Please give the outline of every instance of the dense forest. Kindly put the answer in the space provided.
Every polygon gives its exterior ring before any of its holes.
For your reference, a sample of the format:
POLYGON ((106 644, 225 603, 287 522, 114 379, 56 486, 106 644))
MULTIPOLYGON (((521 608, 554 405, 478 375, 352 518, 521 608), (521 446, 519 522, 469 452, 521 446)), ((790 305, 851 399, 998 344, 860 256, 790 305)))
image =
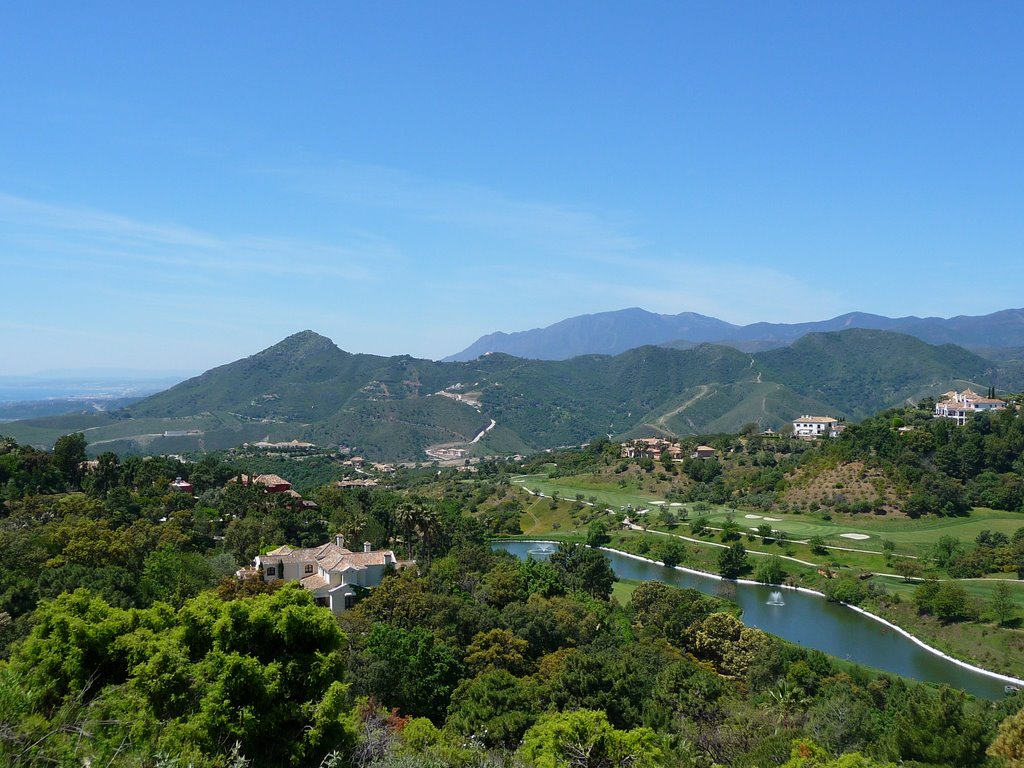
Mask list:
MULTIPOLYGON (((401 471, 388 489, 320 488, 308 494, 315 508, 232 481, 239 470, 211 456, 191 464, 172 459, 101 456, 93 468, 82 464, 84 441, 72 434, 48 454, 5 441, 0 449, 4 502, 0 528, 0 602, 4 661, 0 661, 0 755, 5 765, 206 766, 727 766, 807 768, 830 766, 994 766, 1021 752, 1020 697, 993 703, 871 671, 793 646, 742 624, 730 603, 652 582, 639 586, 624 606, 611 596, 615 577, 599 551, 565 544, 548 562, 520 561, 488 549, 484 523, 467 513, 509 482, 502 464, 482 464, 471 482, 453 470, 401 471), (234 570, 271 545, 320 543, 337 530, 416 559, 417 566, 391 575, 338 620, 294 583, 278 587, 234 578, 234 570), (195 496, 171 492, 167 484, 180 475, 195 485, 195 496)), ((588 460, 595 461, 605 448, 596 443, 588 460)))

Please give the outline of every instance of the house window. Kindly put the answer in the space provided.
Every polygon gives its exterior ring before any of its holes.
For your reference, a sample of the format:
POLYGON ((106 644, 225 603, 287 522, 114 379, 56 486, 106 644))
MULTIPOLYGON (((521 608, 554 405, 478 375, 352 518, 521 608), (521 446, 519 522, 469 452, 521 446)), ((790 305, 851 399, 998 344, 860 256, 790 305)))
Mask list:
POLYGON ((345 609, 352 609, 355 605, 355 595, 345 595, 345 602, 344 600, 345 609))
POLYGON ((314 571, 314 566, 311 564, 306 564, 304 570, 305 574, 312 574, 314 571))
POLYGON ((276 567, 273 566, 269 566, 266 570, 266 574, 269 576, 276 576, 276 567))

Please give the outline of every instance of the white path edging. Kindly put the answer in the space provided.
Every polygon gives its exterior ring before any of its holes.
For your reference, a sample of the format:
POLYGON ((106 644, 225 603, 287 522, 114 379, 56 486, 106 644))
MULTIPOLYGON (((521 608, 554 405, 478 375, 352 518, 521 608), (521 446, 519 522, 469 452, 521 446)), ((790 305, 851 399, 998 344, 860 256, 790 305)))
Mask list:
POLYGON ((845 606, 887 626, 902 635, 929 652, 965 669, 994 678, 1007 683, 1024 686, 1023 680, 982 668, 953 657, 929 645, 906 630, 860 607, 845 603, 841 603, 845 606))
MULTIPOLYGON (((906 630, 881 617, 855 605, 847 603, 839 603, 844 606, 884 625, 897 632, 928 652, 965 669, 1011 684, 1024 686, 1024 680, 982 668, 953 657, 929 645, 906 630)), ((746 585, 765 586, 804 593, 826 599, 824 593, 811 589, 786 585, 767 585, 748 579, 729 580, 746 585)), ((665 566, 663 562, 608 547, 600 547, 599 549, 637 560, 665 566)), ((715 580, 724 581, 722 576, 681 566, 674 566, 676 570, 715 580)))

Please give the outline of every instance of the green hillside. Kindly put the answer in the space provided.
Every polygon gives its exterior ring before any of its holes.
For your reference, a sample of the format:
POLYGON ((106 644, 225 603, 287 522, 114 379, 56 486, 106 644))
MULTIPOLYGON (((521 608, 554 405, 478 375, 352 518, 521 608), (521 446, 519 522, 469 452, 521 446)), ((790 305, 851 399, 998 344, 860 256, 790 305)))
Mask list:
POLYGON ((645 346, 614 356, 589 355, 561 361, 525 360, 497 353, 466 362, 442 363, 403 356, 389 357, 347 353, 311 330, 296 334, 257 354, 217 368, 114 413, 72 415, 8 423, 2 431, 24 442, 45 447, 66 432, 84 431, 92 451, 168 453, 229 448, 246 441, 303 439, 325 447, 345 445, 373 459, 423 460, 428 446, 459 446, 473 455, 521 452, 581 443, 601 434, 626 437, 660 434, 669 436, 735 431, 750 421, 777 429, 801 413, 821 413, 855 420, 902 402, 969 384, 982 388, 999 376, 1003 387, 1021 385, 996 364, 955 346, 932 346, 911 337, 882 331, 852 330, 808 335, 791 347, 750 354, 725 346, 702 344, 684 350, 645 346))
POLYGON ((968 381, 986 385, 995 378, 995 364, 954 345, 933 346, 910 336, 883 331, 855 329, 837 333, 809 334, 789 347, 767 351, 757 355, 765 380, 787 382, 796 392, 839 408, 843 414, 855 419, 864 418, 907 399, 940 392, 956 385, 961 389, 968 381))

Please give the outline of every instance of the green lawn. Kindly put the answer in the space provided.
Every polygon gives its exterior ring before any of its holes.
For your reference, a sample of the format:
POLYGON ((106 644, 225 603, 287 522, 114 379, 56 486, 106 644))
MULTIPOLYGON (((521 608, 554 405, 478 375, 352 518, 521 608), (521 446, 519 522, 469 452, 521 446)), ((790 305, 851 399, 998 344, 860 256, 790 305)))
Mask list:
MULTIPOLYGON (((983 616, 987 611, 987 606, 991 600, 993 591, 998 581, 991 578, 979 579, 958 580, 957 583, 980 602, 983 616)), ((899 594, 903 599, 912 599, 914 591, 920 582, 907 582, 901 578, 875 577, 885 584, 887 591, 899 594)), ((1010 595, 1018 608, 1024 615, 1024 582, 1015 579, 1005 581, 1011 588, 1010 595)), ((1005 578, 1010 579, 1011 577, 1008 573, 1005 578)))
POLYGON ((634 591, 644 582, 632 580, 621 579, 613 585, 612 596, 623 606, 627 605, 630 601, 634 591))
POLYGON ((632 488, 619 488, 615 482, 603 482, 579 477, 550 479, 545 475, 521 475, 512 477, 512 482, 533 491, 540 491, 548 496, 556 492, 563 498, 574 500, 577 493, 582 494, 585 500, 592 496, 596 497, 599 503, 606 504, 617 509, 624 505, 647 506, 658 497, 640 493, 632 488))
POLYGON ((553 510, 549 498, 529 497, 520 520, 520 525, 524 533, 529 535, 544 534, 554 531, 559 531, 565 534, 584 534, 586 526, 578 524, 571 516, 571 502, 560 501, 553 510))
POLYGON ((919 616, 911 601, 904 598, 899 604, 887 606, 867 606, 872 611, 908 630, 928 644, 954 656, 991 670, 1019 677, 1024 666, 1024 631, 1018 629, 1000 628, 986 620, 984 609, 981 622, 964 622, 945 625, 930 617, 919 616))
MULTIPOLYGON (((862 515, 854 517, 840 516, 832 520, 824 520, 818 515, 766 514, 759 512, 716 506, 709 512, 702 512, 712 526, 718 526, 730 516, 744 529, 752 529, 768 521, 776 530, 785 531, 790 538, 804 540, 820 535, 828 545, 868 551, 881 551, 884 539, 895 543, 897 554, 922 555, 943 536, 952 535, 963 541, 971 541, 984 529, 1009 535, 1024 525, 1024 514, 980 508, 973 510, 969 516, 949 518, 926 517, 915 520, 862 515), (858 540, 842 537, 843 533, 867 535, 868 539, 858 540)), ((542 475, 524 475, 513 478, 513 482, 532 490, 539 490, 547 495, 558 492, 562 498, 573 499, 579 492, 585 498, 596 497, 599 503, 607 504, 618 510, 624 505, 655 510, 660 507, 652 502, 665 501, 651 494, 639 493, 633 488, 619 488, 615 482, 594 476, 552 479, 542 475)), ((690 520, 698 513, 692 511, 693 505, 687 504, 690 520)))

